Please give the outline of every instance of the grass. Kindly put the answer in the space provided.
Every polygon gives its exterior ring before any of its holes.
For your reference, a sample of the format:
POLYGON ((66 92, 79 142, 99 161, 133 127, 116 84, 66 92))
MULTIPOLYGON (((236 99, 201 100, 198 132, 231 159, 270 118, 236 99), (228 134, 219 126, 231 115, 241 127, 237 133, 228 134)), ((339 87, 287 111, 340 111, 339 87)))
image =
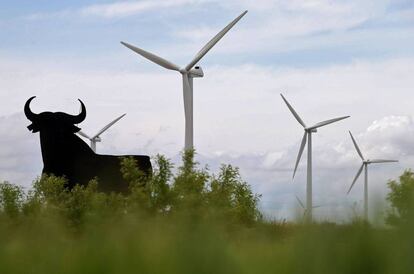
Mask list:
POLYGON ((259 223, 252 226, 215 224, 209 222, 176 218, 166 218, 140 217, 128 214, 106 222, 86 224, 81 231, 74 231, 57 219, 42 218, 15 223, 3 221, 0 230, 0 273, 377 273, 413 273, 414 267, 413 261, 414 247, 413 230, 407 227, 398 229, 384 229, 374 228, 362 223, 346 225, 322 224, 303 226, 295 224, 259 223))

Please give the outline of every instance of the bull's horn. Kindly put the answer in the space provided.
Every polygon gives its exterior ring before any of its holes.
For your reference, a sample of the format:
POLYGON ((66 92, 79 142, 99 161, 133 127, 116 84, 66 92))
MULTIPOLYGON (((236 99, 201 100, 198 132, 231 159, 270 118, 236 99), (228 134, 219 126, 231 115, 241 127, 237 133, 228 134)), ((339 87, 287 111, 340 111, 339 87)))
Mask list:
POLYGON ((30 105, 31 101, 37 96, 33 96, 27 100, 24 107, 24 112, 28 120, 33 121, 38 117, 38 114, 33 113, 30 108, 30 105))
POLYGON ((85 120, 86 116, 86 109, 84 103, 79 99, 78 99, 81 104, 81 111, 78 115, 74 116, 75 115, 70 115, 71 117, 71 122, 74 124, 78 124, 85 120))

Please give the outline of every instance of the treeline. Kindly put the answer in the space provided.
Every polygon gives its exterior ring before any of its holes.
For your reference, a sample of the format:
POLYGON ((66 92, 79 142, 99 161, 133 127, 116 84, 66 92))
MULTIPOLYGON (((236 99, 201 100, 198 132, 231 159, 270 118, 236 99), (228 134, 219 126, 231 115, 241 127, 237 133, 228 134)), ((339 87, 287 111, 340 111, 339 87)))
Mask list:
MULTIPOLYGON (((217 174, 211 174, 207 167, 201 168, 195 160, 195 151, 189 150, 182 153, 182 164, 176 168, 169 159, 159 154, 153 158, 154 168, 152 176, 145 176, 139 171, 133 158, 123 158, 121 164, 121 172, 129 185, 129 192, 125 194, 111 193, 107 194, 96 191, 100 178, 91 181, 86 185, 78 185, 69 191, 65 186, 66 182, 64 178, 48 175, 44 175, 34 181, 32 188, 27 193, 22 187, 6 182, 0 183, 0 218, 16 220, 43 214, 53 214, 57 217, 64 218, 74 227, 82 225, 86 219, 99 216, 106 218, 129 214, 133 216, 169 217, 173 216, 185 218, 202 219, 210 221, 237 224, 251 225, 264 220, 259 208, 260 195, 253 193, 252 188, 241 178, 238 167, 223 164, 217 174)), ((396 180, 391 180, 387 183, 390 190, 387 196, 388 208, 384 215, 386 223, 393 226, 401 226, 414 219, 414 174, 411 170, 407 170, 396 180)), ((354 216, 356 221, 362 221, 358 216, 354 216)))
POLYGON ((2 219, 8 218, 16 220, 38 216, 53 216, 67 222, 72 228, 79 228, 86 222, 93 220, 106 220, 127 215, 131 218, 160 217, 174 217, 190 219, 201 219, 205 221, 224 222, 228 224, 238 224, 251 225, 263 218, 258 206, 260 195, 253 193, 250 186, 242 180, 238 168, 228 165, 222 165, 218 174, 211 174, 207 168, 200 168, 198 163, 194 161, 195 151, 186 151, 182 156, 182 164, 173 173, 174 167, 170 160, 159 154, 153 159, 155 167, 152 176, 145 176, 139 171, 133 158, 124 158, 121 163, 121 172, 129 184, 129 193, 125 194, 113 193, 107 194, 96 191, 100 178, 91 181, 86 185, 78 185, 69 191, 65 186, 65 179, 49 175, 44 175, 35 181, 32 189, 25 193, 21 187, 6 182, 0 184, 0 215, 2 219))

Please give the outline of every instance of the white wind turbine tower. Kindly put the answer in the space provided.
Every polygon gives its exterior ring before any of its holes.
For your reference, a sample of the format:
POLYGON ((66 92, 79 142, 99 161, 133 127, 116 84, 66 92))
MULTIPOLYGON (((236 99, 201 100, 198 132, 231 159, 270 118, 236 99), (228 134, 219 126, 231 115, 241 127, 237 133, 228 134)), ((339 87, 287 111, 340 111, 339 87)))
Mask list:
POLYGON ((100 135, 110 128, 111 126, 117 122, 127 114, 123 114, 108 124, 99 131, 98 132, 98 133, 91 137, 83 132, 81 131, 78 132, 78 134, 90 140, 90 146, 93 151, 96 152, 96 143, 102 141, 100 137, 100 135))
POLYGON ((147 59, 167 69, 177 71, 182 74, 184 103, 185 121, 185 149, 193 149, 193 78, 200 78, 204 76, 203 69, 199 66, 195 66, 214 45, 247 13, 247 9, 231 22, 207 43, 186 66, 181 68, 173 63, 152 53, 146 51, 137 47, 121 41, 123 45, 147 59))
POLYGON ((307 174, 306 197, 306 203, 307 221, 310 222, 312 221, 312 208, 313 210, 312 201, 312 133, 317 133, 317 128, 351 117, 349 116, 345 116, 327 120, 317 123, 312 126, 308 127, 306 125, 300 117, 289 103, 281 93, 282 98, 297 121, 303 126, 304 130, 304 134, 301 143, 295 166, 293 176, 294 177, 304 149, 306 142, 308 142, 307 153, 307 174))
POLYGON ((365 172, 364 185, 364 219, 368 221, 368 165, 370 164, 379 163, 383 163, 398 162, 398 160, 373 159, 372 160, 364 158, 359 147, 358 146, 351 132, 349 131, 352 141, 356 150, 358 154, 362 160, 362 164, 357 173, 347 193, 348 195, 357 180, 362 172, 363 168, 365 172))

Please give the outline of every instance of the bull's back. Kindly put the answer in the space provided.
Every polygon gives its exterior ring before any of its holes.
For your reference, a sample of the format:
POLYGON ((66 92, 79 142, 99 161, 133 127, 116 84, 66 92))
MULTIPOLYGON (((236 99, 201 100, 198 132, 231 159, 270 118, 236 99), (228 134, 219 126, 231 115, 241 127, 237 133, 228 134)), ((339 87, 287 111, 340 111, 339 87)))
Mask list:
POLYGON ((122 156, 102 155, 96 155, 94 162, 96 177, 98 177, 98 189, 101 191, 108 192, 112 191, 119 192, 127 192, 128 188, 128 183, 124 179, 121 172, 121 162, 124 157, 133 157, 137 164, 138 169, 142 171, 145 175, 152 175, 152 167, 149 156, 141 155, 126 155, 122 156))

